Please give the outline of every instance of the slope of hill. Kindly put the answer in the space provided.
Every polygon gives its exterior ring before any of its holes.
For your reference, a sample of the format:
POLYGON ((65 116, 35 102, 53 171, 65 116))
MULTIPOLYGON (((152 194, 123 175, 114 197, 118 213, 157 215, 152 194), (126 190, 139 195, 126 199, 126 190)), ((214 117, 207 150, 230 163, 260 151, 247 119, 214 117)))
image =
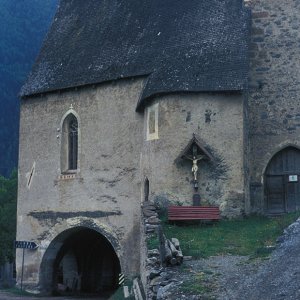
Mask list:
POLYGON ((0 103, 0 174, 6 176, 10 174, 11 170, 17 166, 18 149, 19 111, 19 102, 18 95, 20 88, 26 77, 32 65, 41 45, 43 39, 48 29, 57 6, 57 0, 0 0, 0 103))

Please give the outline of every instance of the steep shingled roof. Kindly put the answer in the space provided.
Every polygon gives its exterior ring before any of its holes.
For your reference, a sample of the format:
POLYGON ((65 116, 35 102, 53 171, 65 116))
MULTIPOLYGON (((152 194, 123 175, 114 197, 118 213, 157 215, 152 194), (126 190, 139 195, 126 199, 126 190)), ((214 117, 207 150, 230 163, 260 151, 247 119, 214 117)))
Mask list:
POLYGON ((143 107, 145 100, 155 94, 182 91, 241 91, 247 87, 248 64, 248 47, 250 12, 243 5, 243 0, 97 0, 61 0, 56 16, 38 57, 28 78, 21 91, 22 97, 63 89, 136 76, 146 75, 148 78, 137 108, 143 107))

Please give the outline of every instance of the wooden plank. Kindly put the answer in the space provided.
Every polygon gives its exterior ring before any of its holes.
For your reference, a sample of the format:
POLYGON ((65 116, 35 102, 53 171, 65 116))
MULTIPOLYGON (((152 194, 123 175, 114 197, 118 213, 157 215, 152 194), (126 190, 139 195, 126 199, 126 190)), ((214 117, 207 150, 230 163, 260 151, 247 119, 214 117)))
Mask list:
POLYGON ((218 207, 204 206, 169 206, 168 211, 168 219, 172 221, 181 220, 219 220, 220 218, 220 212, 218 207))
POLYGON ((182 221, 187 220, 185 221, 192 220, 218 220, 221 218, 217 217, 215 217, 209 216, 205 218, 193 217, 195 218, 191 217, 176 217, 170 218, 167 220, 174 221, 182 221))
POLYGON ((188 215, 186 216, 193 215, 219 215, 219 213, 217 212, 211 212, 203 211, 201 212, 179 212, 173 213, 175 212, 170 212, 169 215, 188 215))

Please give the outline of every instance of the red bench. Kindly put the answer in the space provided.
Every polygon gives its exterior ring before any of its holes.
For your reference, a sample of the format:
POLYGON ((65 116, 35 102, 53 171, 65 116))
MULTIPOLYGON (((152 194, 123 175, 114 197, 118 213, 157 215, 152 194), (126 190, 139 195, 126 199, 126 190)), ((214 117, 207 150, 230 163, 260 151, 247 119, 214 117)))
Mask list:
POLYGON ((218 220, 222 217, 220 217, 220 212, 219 207, 209 206, 169 206, 168 209, 168 220, 170 221, 187 220, 218 220))

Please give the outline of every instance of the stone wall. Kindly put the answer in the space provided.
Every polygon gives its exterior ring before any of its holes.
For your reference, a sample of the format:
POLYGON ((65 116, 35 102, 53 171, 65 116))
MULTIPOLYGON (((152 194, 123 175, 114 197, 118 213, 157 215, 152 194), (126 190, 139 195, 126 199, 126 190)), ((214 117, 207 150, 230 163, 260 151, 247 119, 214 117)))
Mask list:
POLYGON ((300 131, 299 93, 300 69, 299 65, 300 49, 299 45, 300 39, 299 25, 300 21, 300 0, 252 0, 246 2, 252 8, 252 25, 251 44, 249 110, 249 132, 251 149, 250 154, 250 170, 251 182, 250 186, 252 211, 262 212, 264 205, 263 176, 265 168, 273 155, 281 149, 289 145, 300 147, 299 137, 300 131))

